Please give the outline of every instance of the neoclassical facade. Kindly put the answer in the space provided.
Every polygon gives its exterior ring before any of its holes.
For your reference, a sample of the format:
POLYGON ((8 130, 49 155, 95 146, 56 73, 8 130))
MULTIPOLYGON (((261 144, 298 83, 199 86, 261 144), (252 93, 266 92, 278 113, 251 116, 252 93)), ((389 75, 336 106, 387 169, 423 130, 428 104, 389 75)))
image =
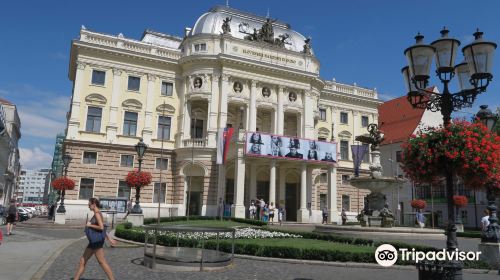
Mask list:
MULTIPOLYGON (((159 203, 163 215, 217 215, 225 203, 231 206, 231 215, 245 218, 251 200, 257 198, 285 206, 288 220, 317 222, 321 220, 321 209, 328 206, 331 220, 338 220, 342 207, 353 216, 363 207, 363 198, 367 193, 351 187, 348 178, 354 172, 350 148, 356 135, 366 133, 367 123, 377 123, 377 91, 325 80, 319 76, 320 63, 314 55, 309 39, 291 29, 290 25, 226 7, 215 7, 198 18, 192 28, 186 28, 183 38, 146 30, 140 40, 93 32, 82 27, 79 39, 72 41, 69 76, 74 85, 64 149, 74 157, 67 174, 77 181, 75 190, 67 192, 66 207, 70 218, 81 216, 90 196, 103 197, 129 197, 130 189, 123 182, 127 172, 138 167, 134 146, 142 137, 148 148, 141 168, 153 174, 153 183, 141 192, 141 205, 146 217, 155 215, 159 203), (245 153, 244 134, 255 131, 293 137, 336 142, 339 156, 336 164, 295 160, 248 157, 245 153), (235 132, 224 164, 216 164, 218 135, 219 128, 234 127, 235 132)), ((362 172, 368 172, 369 155, 361 165, 362 172)))

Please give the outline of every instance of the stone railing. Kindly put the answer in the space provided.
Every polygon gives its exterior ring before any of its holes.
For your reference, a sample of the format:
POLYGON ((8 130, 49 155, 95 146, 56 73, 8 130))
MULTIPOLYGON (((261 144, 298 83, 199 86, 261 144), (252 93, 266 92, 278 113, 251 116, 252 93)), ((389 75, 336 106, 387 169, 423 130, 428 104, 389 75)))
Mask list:
POLYGON ((121 35, 115 36, 92 32, 87 30, 82 29, 80 33, 80 41, 104 46, 117 48, 131 51, 139 53, 146 54, 154 55, 166 58, 174 59, 178 59, 182 56, 180 50, 176 50, 135 40, 125 38, 121 35))
POLYGON ((208 142, 206 138, 195 138, 193 139, 186 139, 182 140, 184 149, 185 148, 188 148, 193 147, 198 148, 202 148, 206 147, 208 142))
POLYGON ((376 99, 378 98, 377 93, 377 91, 356 86, 357 85, 348 85, 335 82, 327 81, 326 82, 325 89, 328 90, 332 91, 351 95, 355 95, 364 97, 376 99))

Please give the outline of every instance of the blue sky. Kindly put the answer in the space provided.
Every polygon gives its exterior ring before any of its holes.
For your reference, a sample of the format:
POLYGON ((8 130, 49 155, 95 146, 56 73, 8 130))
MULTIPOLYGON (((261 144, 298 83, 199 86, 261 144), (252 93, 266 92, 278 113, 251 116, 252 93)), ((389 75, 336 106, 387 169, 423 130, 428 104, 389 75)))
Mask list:
MULTIPOLYGON (((225 1, 186 0, 182 1, 98 1, 94 0, 78 1, 3 1, 0 11, 0 96, 17 104, 22 123, 21 160, 26 169, 50 166, 56 134, 64 130, 72 87, 67 74, 71 39, 77 38, 81 24, 94 31, 114 34, 122 33, 127 37, 139 39, 143 31, 147 28, 181 37, 185 27, 191 27, 199 16, 214 5, 224 5, 225 1)), ((290 23, 293 29, 307 36, 311 36, 314 50, 321 63, 320 75, 326 79, 334 78, 340 82, 378 89, 381 97, 387 99, 403 95, 405 90, 400 71, 406 62, 402 51, 414 42, 413 36, 419 31, 425 35, 428 43, 438 38, 441 27, 446 26, 451 30, 450 34, 462 42, 462 46, 472 41, 475 28, 479 27, 485 34, 486 39, 500 43, 500 1, 486 0, 477 2, 458 0, 434 1, 428 0, 412 1, 390 0, 383 1, 359 0, 342 1, 296 0, 279 1, 275 0, 229 0, 230 7, 265 16, 269 8, 271 17, 290 23)), ((462 116, 469 117, 478 110, 479 104, 488 104, 494 108, 500 105, 500 54, 496 55, 493 74, 496 78, 486 93, 479 97, 472 109, 463 110, 462 116)))

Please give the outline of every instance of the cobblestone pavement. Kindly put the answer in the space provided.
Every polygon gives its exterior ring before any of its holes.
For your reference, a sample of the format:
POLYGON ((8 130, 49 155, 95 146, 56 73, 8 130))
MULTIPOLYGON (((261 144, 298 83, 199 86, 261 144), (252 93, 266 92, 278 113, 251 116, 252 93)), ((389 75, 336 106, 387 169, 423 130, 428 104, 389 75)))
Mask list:
MULTIPOLYGON (((278 262, 236 259, 234 267, 222 271, 210 272, 162 272, 154 271, 141 265, 143 248, 105 248, 106 258, 111 266, 116 278, 120 280, 137 279, 146 279, 150 280, 161 279, 238 279, 253 280, 265 278, 299 280, 311 279, 318 280, 344 279, 355 280, 370 279, 377 280, 388 279, 395 280, 400 279, 409 280, 418 279, 416 270, 375 269, 365 268, 351 268, 320 265, 298 264, 291 264, 278 262)), ((75 243, 66 248, 47 271, 42 279, 48 280, 61 279, 71 279, 74 275, 79 259, 88 242, 84 240, 75 243)), ((82 279, 90 280, 105 279, 107 278, 94 257, 89 262, 82 279)), ((496 275, 466 274, 464 278, 477 280, 498 279, 496 275)))

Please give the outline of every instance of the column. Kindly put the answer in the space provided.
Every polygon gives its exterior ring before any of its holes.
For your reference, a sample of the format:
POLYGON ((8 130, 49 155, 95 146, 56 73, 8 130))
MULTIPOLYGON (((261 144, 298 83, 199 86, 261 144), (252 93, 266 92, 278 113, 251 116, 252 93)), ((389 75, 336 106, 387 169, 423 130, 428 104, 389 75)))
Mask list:
POLYGON ((257 113, 256 98, 257 90, 256 85, 257 87, 257 81, 253 80, 251 82, 250 92, 250 96, 249 117, 249 122, 248 131, 256 131, 256 117, 257 113))
POLYGON ((245 181, 245 159, 243 154, 243 150, 244 146, 239 140, 238 142, 238 147, 237 154, 235 160, 235 178, 234 199, 234 203, 232 207, 232 217, 241 218, 245 218, 244 193, 245 185, 244 187, 245 181))
POLYGON ((250 200, 255 199, 256 197, 257 179, 257 166, 256 162, 251 162, 250 165, 250 200))
POLYGON ((296 117, 297 117, 297 129, 296 127, 297 132, 296 133, 297 137, 303 137, 303 119, 304 119, 302 114, 300 113, 298 113, 296 117))
POLYGON ((332 166, 329 166, 328 169, 327 177, 328 181, 328 194, 327 198, 328 208, 329 213, 328 220, 329 223, 335 222, 338 224, 340 221, 340 214, 338 210, 337 201, 338 194, 337 193, 337 172, 336 167, 332 166))
POLYGON ((190 102, 187 100, 184 101, 183 110, 183 140, 191 138, 191 102, 190 102))
POLYGON ((120 97, 122 77, 121 78, 122 71, 116 68, 112 70, 113 75, 112 92, 110 108, 109 115, 109 121, 106 127, 106 138, 108 143, 112 143, 116 141, 116 137, 118 128, 118 112, 120 97))
POLYGON ((278 127, 277 124, 277 112, 276 108, 273 108, 271 116, 271 123, 272 121, 271 131, 273 134, 277 134, 278 127))
POLYGON ((314 138, 314 109, 318 107, 316 106, 315 106, 312 92, 308 91, 304 93, 303 116, 303 125, 304 125, 302 129, 303 133, 301 137, 312 139, 314 138))
POLYGON ((153 122, 154 100, 154 88, 156 79, 155 75, 148 74, 147 76, 148 80, 147 89, 147 97, 146 102, 145 119, 144 128, 142 134, 145 143, 149 145, 151 144, 153 130, 152 126, 153 122))
POLYGON ((68 124, 67 139, 75 139, 78 135, 79 128, 80 124, 80 115, 81 93, 83 84, 85 64, 80 61, 76 61, 77 65, 74 84, 73 94, 71 108, 71 115, 68 124))
MULTIPOLYGON (((280 163, 279 174, 279 200, 286 204, 286 199, 285 201, 286 195, 286 170, 282 163, 281 165, 280 163)), ((282 202, 278 203, 281 204, 281 203, 282 202)))
POLYGON ((301 165, 301 175, 300 196, 300 203, 297 215, 297 221, 300 222, 304 223, 305 222, 309 222, 309 213, 306 207, 307 187, 307 167, 305 163, 301 165))
MULTIPOLYGON (((332 117, 331 115, 333 127, 332 132, 334 139, 338 138, 337 137, 337 124, 339 123, 338 118, 337 109, 336 107, 332 107, 331 109, 332 117)), ((338 148, 337 149, 338 151, 338 148)))
POLYGON ((271 160, 270 165, 270 178, 269 197, 269 204, 273 203, 274 206, 276 206, 276 162, 275 160, 271 160))
POLYGON ((284 88, 283 86, 279 86, 278 88, 277 99, 278 106, 277 111, 277 134, 279 135, 283 135, 284 133, 284 121, 283 94, 284 88))
MULTIPOLYGON (((217 122, 218 112, 218 94, 212 94, 209 100, 208 105, 208 114, 207 119, 208 137, 207 142, 208 140, 208 147, 216 147, 216 141, 218 126, 217 122)), ((212 89, 212 93, 216 93, 219 92, 219 75, 213 74, 211 79, 212 89)))
POLYGON ((221 128, 225 128, 227 124, 228 104, 228 92, 230 87, 229 82, 229 75, 225 74, 222 74, 221 77, 220 97, 220 101, 219 105, 220 109, 219 116, 219 127, 221 128))

